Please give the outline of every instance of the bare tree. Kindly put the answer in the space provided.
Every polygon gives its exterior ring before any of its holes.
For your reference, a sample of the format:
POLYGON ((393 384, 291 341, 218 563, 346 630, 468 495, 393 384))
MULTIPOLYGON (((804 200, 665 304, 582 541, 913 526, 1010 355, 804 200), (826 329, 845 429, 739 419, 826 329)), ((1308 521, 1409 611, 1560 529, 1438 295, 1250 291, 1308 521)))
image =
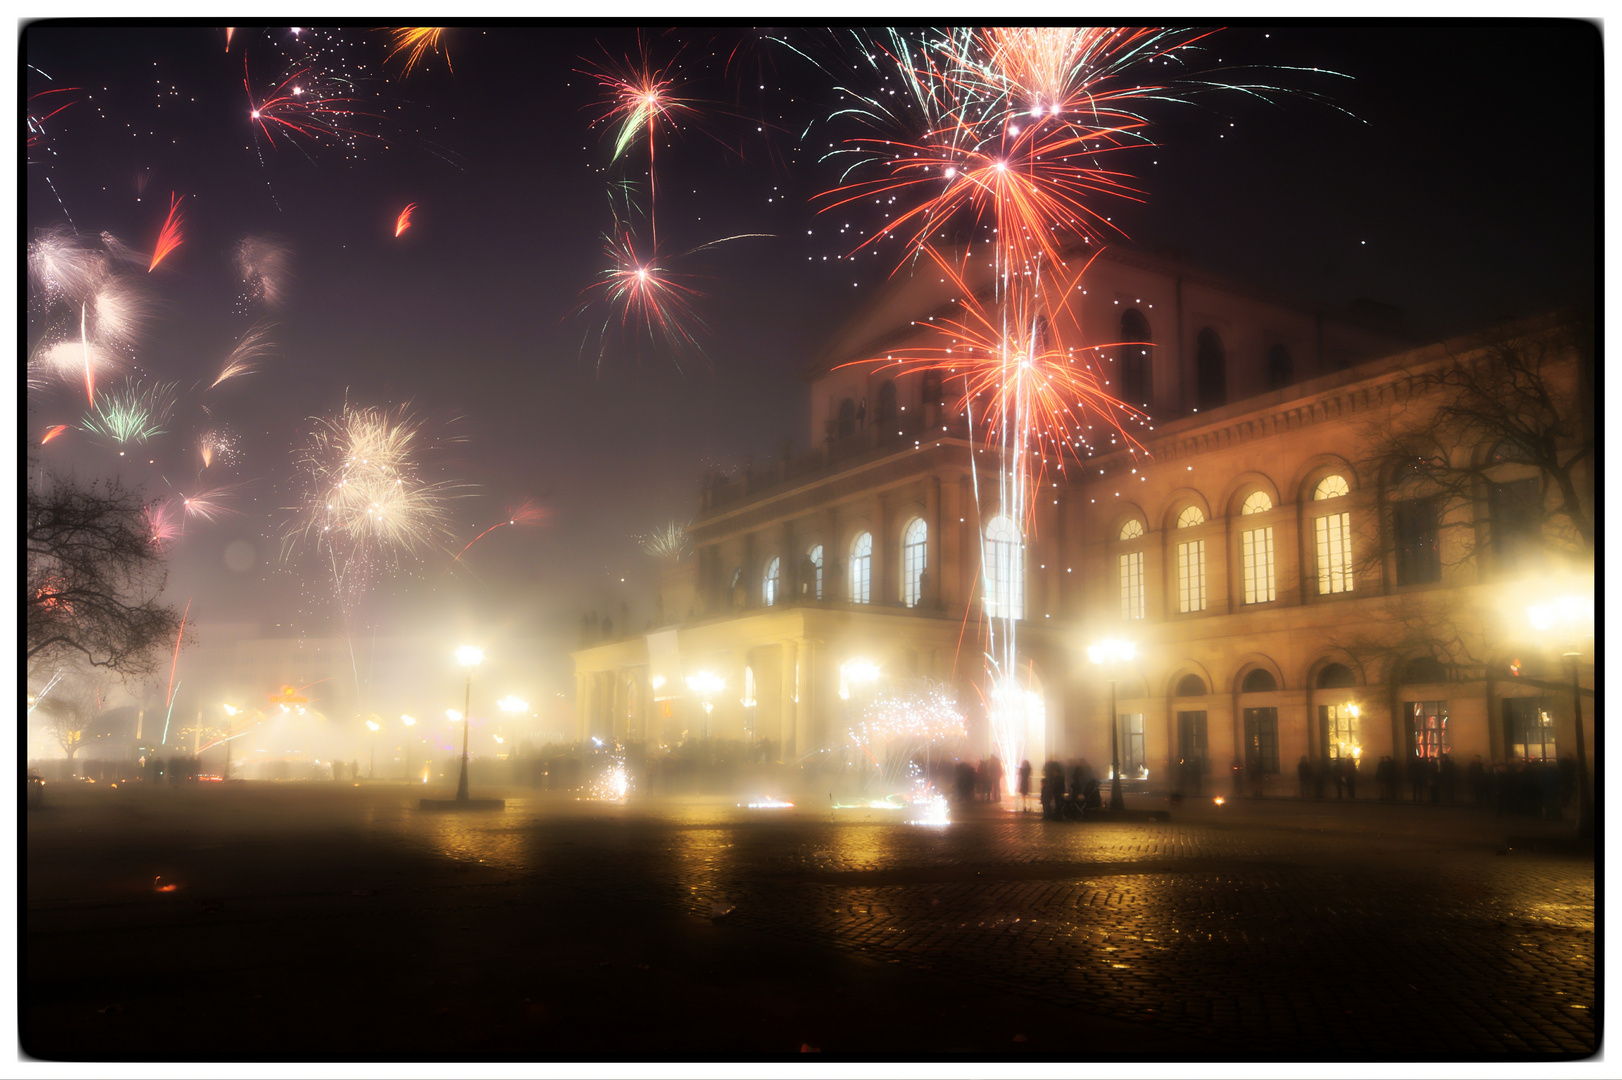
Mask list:
POLYGON ((174 638, 181 622, 179 612, 158 601, 166 579, 162 554, 152 537, 143 499, 114 481, 83 484, 71 479, 50 476, 30 479, 26 494, 24 608, 28 665, 32 666, 86 664, 128 677, 152 672, 166 644, 174 638))

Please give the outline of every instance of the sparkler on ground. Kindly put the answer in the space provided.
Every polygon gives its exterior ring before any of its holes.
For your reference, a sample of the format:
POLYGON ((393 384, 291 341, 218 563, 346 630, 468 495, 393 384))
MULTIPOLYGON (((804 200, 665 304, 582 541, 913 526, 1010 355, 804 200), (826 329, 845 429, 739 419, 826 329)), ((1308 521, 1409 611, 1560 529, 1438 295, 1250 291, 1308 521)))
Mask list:
POLYGON ((885 790, 923 796, 931 784, 926 774, 927 764, 967 737, 965 720, 950 689, 929 679, 918 679, 883 688, 864 704, 857 720, 848 733, 849 744, 861 751, 878 769, 885 790))
POLYGON ((156 268, 161 261, 184 241, 180 226, 183 220, 179 210, 181 198, 171 192, 171 202, 167 217, 161 229, 148 269, 149 273, 156 268))

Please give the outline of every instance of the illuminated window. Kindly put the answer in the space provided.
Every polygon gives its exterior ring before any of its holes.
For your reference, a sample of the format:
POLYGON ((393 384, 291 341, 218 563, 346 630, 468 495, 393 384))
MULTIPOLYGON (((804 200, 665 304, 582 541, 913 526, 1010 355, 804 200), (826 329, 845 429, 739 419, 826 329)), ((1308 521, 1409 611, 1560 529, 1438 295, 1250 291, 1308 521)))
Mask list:
POLYGON ((1176 528, 1187 528, 1203 524, 1205 520, 1203 512, 1198 506, 1189 506, 1180 512, 1176 524, 1176 528))
POLYGON ((1241 514, 1246 515, 1264 513, 1273 509, 1273 505, 1269 496, 1263 491, 1256 491, 1247 496, 1242 505, 1241 514))
POLYGON ((1177 544, 1177 563, 1179 611, 1184 613, 1203 611, 1206 605, 1204 540, 1177 544))
POLYGON ((1006 516, 998 516, 988 524, 985 534, 985 608, 988 616, 1018 619, 1023 618, 1023 546, 1018 532, 1012 522, 1006 516))
POLYGON ((1342 513, 1314 518, 1316 543, 1319 595, 1326 595, 1353 591, 1349 513, 1342 513))
POLYGON ((922 599, 923 574, 927 563, 927 527, 923 518, 914 518, 907 526, 903 534, 902 569, 902 601, 905 606, 916 607, 922 599))
POLYGON ((1119 535, 1119 539, 1124 541, 1142 537, 1144 533, 1144 527, 1138 519, 1130 519, 1122 525, 1119 535))
POLYGON ((764 606, 773 606, 779 598, 780 562, 779 557, 774 557, 769 561, 764 576, 762 598, 764 606))
POLYGON ((1241 531, 1241 545, 1243 580, 1243 603, 1248 604, 1270 602, 1275 599, 1273 530, 1271 526, 1259 529, 1241 531))
MULTIPOLYGON (((1509 758, 1530 761, 1557 761, 1553 722, 1548 710, 1548 702, 1540 697, 1520 697, 1502 699, 1506 750, 1509 758)), ((1408 703, 1412 705, 1429 705, 1437 703, 1408 703)))
POLYGON ((850 565, 850 578, 851 600, 856 603, 870 603, 871 575, 872 539, 871 533, 863 532, 856 537, 851 550, 850 565))
POLYGON ((1144 713, 1133 713, 1120 715, 1119 720, 1124 737, 1124 751, 1122 765, 1124 779, 1142 776, 1146 771, 1145 738, 1144 713))
POLYGON ((1334 761, 1343 757, 1356 758, 1354 751, 1362 747, 1360 721, 1349 703, 1320 705, 1319 710, 1321 743, 1327 756, 1334 761))
POLYGON ((1144 568, 1144 554, 1140 551, 1120 554, 1119 559, 1119 568, 1121 583, 1122 615, 1128 619, 1145 619, 1144 568))
POLYGON ((1347 481, 1341 476, 1337 474, 1332 474, 1320 480, 1314 491, 1313 497, 1314 501, 1330 499, 1347 495, 1351 492, 1347 481))
MULTIPOLYGON (((1405 727, 1409 761, 1419 758, 1435 760, 1450 752, 1450 746, 1447 701, 1414 701, 1404 703, 1405 727)), ((1511 711, 1507 708, 1511 700, 1525 701, 1535 706, 1541 703, 1540 699, 1505 699, 1506 724, 1511 711)), ((1553 746, 1551 725, 1549 733, 1549 749, 1552 757, 1553 746)), ((1510 754, 1512 758, 1525 756, 1512 748, 1510 754)), ((1529 710, 1534 717, 1539 710, 1529 710)))
POLYGON ((811 580, 802 583, 802 587, 812 595, 814 599, 821 600, 823 596, 823 546, 819 544, 811 547, 807 553, 807 558, 814 571, 810 576, 811 580))

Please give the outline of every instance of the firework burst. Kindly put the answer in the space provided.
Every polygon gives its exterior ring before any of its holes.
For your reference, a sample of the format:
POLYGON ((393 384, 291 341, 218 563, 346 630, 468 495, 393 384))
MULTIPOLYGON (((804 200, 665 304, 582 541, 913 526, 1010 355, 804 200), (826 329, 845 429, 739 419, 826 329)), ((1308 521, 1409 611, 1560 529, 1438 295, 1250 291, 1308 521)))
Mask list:
POLYGON ((150 504, 143 510, 151 543, 159 547, 178 538, 181 532, 181 519, 172 502, 165 500, 150 504))
POLYGON ((292 280, 292 249, 276 236, 248 236, 239 241, 233 252, 233 260, 244 289, 241 299, 244 304, 262 306, 273 311, 282 307, 286 301, 292 280))
POLYGON ((47 305, 63 301, 76 304, 87 300, 110 272, 106 254, 68 227, 59 225, 44 230, 29 244, 28 255, 29 274, 41 302, 47 305))
POLYGON ((224 516, 236 516, 241 512, 230 506, 228 501, 233 495, 233 489, 228 486, 200 491, 193 495, 180 494, 179 499, 183 512, 188 519, 194 518, 207 522, 213 522, 224 516))
POLYGON ((407 561, 418 561, 429 552, 444 550, 449 537, 447 499, 455 493, 455 486, 423 480, 418 455, 423 443, 421 423, 402 408, 394 411, 348 406, 337 416, 319 420, 296 462, 308 485, 299 517, 284 534, 284 552, 303 545, 329 561, 340 600, 347 607, 360 597, 377 575, 394 571, 407 561))
MULTIPOLYGON (((387 30, 391 40, 386 60, 391 62, 398 60, 401 64, 401 77, 407 77, 418 64, 430 53, 438 55, 440 51, 440 40, 447 27, 395 27, 387 30)), ((444 53, 448 69, 452 69, 448 49, 444 53)))
POLYGON ((250 121, 274 148, 280 138, 293 145, 324 140, 336 141, 352 149, 356 138, 377 136, 368 126, 379 118, 361 108, 366 99, 361 96, 352 77, 326 73, 312 64, 298 67, 262 95, 255 96, 244 53, 244 87, 248 100, 250 121))
POLYGON ((217 459, 223 467, 235 466, 240 460, 239 438, 236 433, 227 427, 206 429, 198 434, 196 446, 204 470, 210 468, 217 459))
POLYGON ((164 434, 174 406, 176 384, 169 382, 143 383, 131 379, 117 390, 103 396, 102 401, 87 412, 80 425, 83 430, 117 444, 144 443, 155 436, 164 434))
POLYGON ((269 336, 271 327, 265 323, 253 327, 242 337, 227 358, 218 376, 209 384, 208 389, 213 389, 228 380, 252 373, 258 370, 259 361, 269 354, 274 345, 269 336))
POLYGON ((671 562, 678 562, 691 552, 691 541, 688 532, 688 522, 672 520, 637 538, 644 551, 654 558, 671 562))

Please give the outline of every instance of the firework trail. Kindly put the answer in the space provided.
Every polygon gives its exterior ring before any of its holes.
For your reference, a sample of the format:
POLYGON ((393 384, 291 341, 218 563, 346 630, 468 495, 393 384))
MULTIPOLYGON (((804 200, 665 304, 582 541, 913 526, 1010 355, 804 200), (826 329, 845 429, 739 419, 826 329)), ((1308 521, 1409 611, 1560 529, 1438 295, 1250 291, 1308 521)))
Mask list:
POLYGON ((225 51, 229 52, 234 34, 235 28, 229 26, 225 28, 225 51))
POLYGON ((233 252, 233 259, 239 278, 244 286, 242 301, 246 304, 259 304, 272 311, 279 309, 285 304, 292 281, 292 249, 277 236, 245 236, 236 246, 233 252))
POLYGON ((413 211, 417 208, 417 204, 413 202, 408 204, 398 215, 396 225, 395 236, 398 237, 413 224, 411 220, 413 211))
MULTIPOLYGON (((386 62, 401 58, 401 78, 407 77, 429 52, 438 55, 440 51, 440 39, 447 27, 395 27, 388 30, 391 40, 386 62)), ((445 53, 447 68, 454 72, 447 49, 445 53)))
POLYGON ((269 337, 271 326, 267 324, 260 324, 251 328, 239 341, 227 358, 219 374, 206 389, 213 389, 225 381, 258 371, 258 362, 272 350, 273 344, 269 337))
MULTIPOLYGON (((178 661, 178 657, 183 637, 186 620, 189 615, 189 607, 192 600, 188 598, 177 635, 176 643, 173 655, 168 689, 166 693, 166 704, 172 711, 173 697, 175 685, 174 677, 178 661)), ((167 719, 165 732, 167 732, 167 719)))
POLYGON ((240 514, 225 501, 233 495, 233 487, 219 487, 198 492, 194 495, 180 495, 179 498, 186 517, 190 518, 194 517, 207 522, 215 521, 223 516, 240 514))
POLYGON ((48 443, 68 429, 68 425, 64 424, 56 424, 47 429, 41 440, 40 446, 48 443))
POLYGON ((481 532, 465 545, 451 561, 453 567, 471 547, 486 535, 503 526, 531 526, 544 524, 548 516, 547 511, 529 499, 525 499, 519 503, 509 507, 507 511, 506 520, 498 522, 481 532))
POLYGON ((301 146, 300 141, 334 140, 352 148, 354 138, 377 137, 375 133, 356 126, 357 122, 378 119, 377 115, 361 109, 363 100, 350 77, 326 74, 309 65, 299 67, 262 96, 255 98, 245 52, 243 85, 248 98, 249 118, 274 149, 277 135, 292 145, 301 146))
MULTIPOLYGON (((73 99, 68 99, 63 96, 81 92, 79 87, 52 88, 33 95, 29 99, 25 122, 26 130, 26 149, 30 154, 29 164, 41 164, 45 165, 44 178, 53 196, 71 225, 73 220, 56 188, 50 173, 50 159, 57 157, 55 148, 50 142, 47 122, 77 102, 73 99), (41 154, 37 161, 31 156, 36 150, 41 154)), ((48 75, 29 64, 30 69, 50 79, 48 75)))
POLYGON ((161 229, 148 270, 149 274, 170 253, 184 242, 180 226, 183 220, 179 210, 181 198, 171 192, 171 202, 167 217, 161 229))

